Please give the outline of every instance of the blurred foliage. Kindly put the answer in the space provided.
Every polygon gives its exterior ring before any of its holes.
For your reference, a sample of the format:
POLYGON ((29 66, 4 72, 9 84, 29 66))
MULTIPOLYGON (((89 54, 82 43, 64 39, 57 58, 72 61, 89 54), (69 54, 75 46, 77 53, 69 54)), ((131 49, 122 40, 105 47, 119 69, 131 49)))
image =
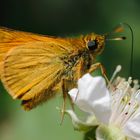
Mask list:
MULTIPOLYGON (((139 70, 140 64, 140 49, 139 45, 140 41, 139 39, 140 31, 140 20, 139 16, 140 10, 140 0, 120 0, 116 1, 112 0, 99 0, 101 1, 93 0, 27 0, 0 0, 0 25, 16 29, 21 30, 44 34, 58 36, 75 36, 80 34, 84 34, 94 32, 101 34, 111 31, 112 28, 121 22, 125 22, 131 25, 133 29, 134 33, 134 61, 133 74, 134 78, 140 79, 140 74, 139 70)), ((20 106, 20 102, 12 100, 10 96, 9 96, 1 85, 0 90, 0 140, 56 140, 54 139, 61 140, 82 140, 83 134, 79 132, 74 131, 71 124, 70 119, 66 117, 62 126, 59 125, 60 117, 59 111, 56 110, 56 106, 61 106, 61 101, 58 97, 49 102, 44 104, 29 112, 23 111, 20 106)), ((126 28, 125 32, 123 33, 128 39, 124 41, 113 41, 107 42, 105 50, 102 55, 97 58, 103 63, 106 68, 108 76, 113 72, 116 65, 120 64, 124 67, 120 75, 127 77, 129 76, 130 66, 131 35, 129 29, 126 28)))

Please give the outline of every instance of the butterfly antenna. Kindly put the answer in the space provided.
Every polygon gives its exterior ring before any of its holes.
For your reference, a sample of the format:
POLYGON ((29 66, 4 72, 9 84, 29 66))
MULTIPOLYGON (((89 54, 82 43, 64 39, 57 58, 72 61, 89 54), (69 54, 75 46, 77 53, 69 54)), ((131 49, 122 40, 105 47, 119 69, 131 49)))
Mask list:
POLYGON ((132 27, 127 23, 120 23, 120 25, 128 27, 129 31, 130 29, 131 35, 131 50, 130 53, 131 51, 130 56, 130 76, 133 77, 133 65, 134 51, 134 35, 132 27))
POLYGON ((134 50, 134 35, 133 31, 131 27, 128 23, 120 23, 119 25, 115 27, 112 31, 105 34, 105 38, 107 38, 104 40, 108 41, 113 40, 124 40, 127 38, 125 37, 120 37, 112 38, 108 38, 108 36, 114 33, 116 33, 123 32, 125 28, 124 27, 130 28, 129 29, 131 33, 131 47, 130 62, 130 76, 133 77, 133 64, 134 50))
POLYGON ((130 64, 130 76, 134 77, 133 76, 133 64, 134 60, 133 62, 134 56, 134 34, 132 28, 129 24, 125 23, 125 26, 126 24, 129 29, 130 29, 131 33, 131 51, 130 64))

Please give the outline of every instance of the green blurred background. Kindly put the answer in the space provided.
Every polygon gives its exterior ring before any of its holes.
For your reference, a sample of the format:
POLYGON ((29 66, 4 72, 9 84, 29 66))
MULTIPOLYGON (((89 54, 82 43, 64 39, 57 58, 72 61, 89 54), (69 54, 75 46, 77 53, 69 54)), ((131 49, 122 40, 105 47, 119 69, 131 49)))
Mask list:
MULTIPOLYGON (((110 0, 45 0, 0 0, 0 25, 16 29, 55 36, 76 36, 80 34, 84 34, 94 32, 101 34, 111 31, 112 28, 121 22, 126 22, 132 26, 134 33, 134 58, 133 77, 139 79, 140 79, 140 44, 140 0, 116 0, 118 1, 110 0)), ((56 98, 49 102, 44 104, 29 112, 23 111, 21 107, 19 101, 13 101, 1 85, 0 88, 0 140, 68 140, 80 140, 83 138, 83 134, 79 132, 73 130, 70 119, 66 117, 62 126, 59 125, 60 119, 60 115, 58 110, 56 110, 56 106, 60 106, 62 101, 60 97, 56 98)), ((97 58, 103 63, 106 68, 109 78, 111 74, 116 66, 116 65, 120 64, 124 67, 120 75, 127 77, 129 76, 130 66, 131 35, 129 29, 126 28, 126 30, 123 35, 127 36, 127 40, 123 41, 118 41, 107 42, 105 50, 102 55, 97 58)))

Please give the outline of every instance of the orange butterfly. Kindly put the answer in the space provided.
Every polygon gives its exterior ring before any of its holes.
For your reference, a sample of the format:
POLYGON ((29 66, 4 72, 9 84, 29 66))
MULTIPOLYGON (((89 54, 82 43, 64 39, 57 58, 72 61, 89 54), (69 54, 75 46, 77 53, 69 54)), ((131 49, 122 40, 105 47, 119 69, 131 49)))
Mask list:
POLYGON ((2 82, 8 92, 14 99, 18 99, 22 100, 22 104, 25 110, 29 110, 33 108, 42 102, 46 101, 55 96, 58 91, 62 89, 64 100, 67 93, 69 89, 73 88, 75 85, 77 80, 84 74, 88 72, 92 72, 100 66, 103 74, 104 74, 103 68, 100 63, 95 63, 95 57, 103 51, 105 42, 105 35, 98 35, 93 33, 85 36, 81 36, 77 38, 68 38, 52 37, 35 34, 24 32, 11 30, 6 28, 0 28, 0 68, 1 66, 0 73, 2 82))

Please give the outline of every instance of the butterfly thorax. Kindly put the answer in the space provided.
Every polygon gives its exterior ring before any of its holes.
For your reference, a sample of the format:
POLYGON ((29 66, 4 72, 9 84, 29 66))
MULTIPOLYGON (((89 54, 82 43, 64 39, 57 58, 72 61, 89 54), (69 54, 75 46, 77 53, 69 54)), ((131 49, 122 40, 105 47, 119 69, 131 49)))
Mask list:
POLYGON ((63 62, 65 69, 64 74, 66 78, 67 76, 67 79, 71 79, 71 80, 75 77, 77 77, 77 73, 78 71, 75 70, 80 67, 81 67, 81 70, 78 72, 82 75, 87 71, 85 70, 88 70, 90 66, 93 62, 93 59, 89 52, 90 51, 85 50, 79 53, 74 55, 69 55, 68 57, 68 55, 61 58, 61 59, 63 62))

